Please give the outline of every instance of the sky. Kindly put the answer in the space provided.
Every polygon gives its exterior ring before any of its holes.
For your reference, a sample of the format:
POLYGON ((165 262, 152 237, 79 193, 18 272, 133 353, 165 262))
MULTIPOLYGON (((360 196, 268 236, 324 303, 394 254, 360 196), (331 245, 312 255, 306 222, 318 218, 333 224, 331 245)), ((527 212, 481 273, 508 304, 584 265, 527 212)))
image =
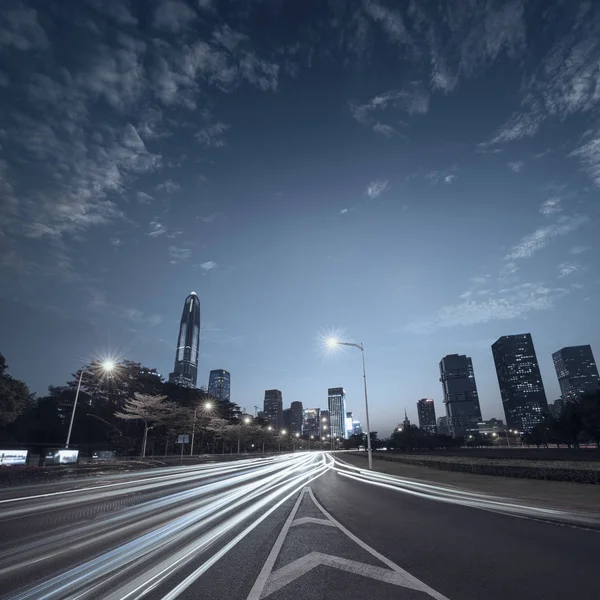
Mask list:
POLYGON ((168 376, 173 366, 179 319, 185 297, 194 290, 201 300, 200 383, 206 385, 211 368, 231 371, 233 400, 252 414, 270 388, 282 389, 285 407, 298 399, 307 407, 327 407, 327 387, 345 387, 349 411, 364 422, 360 353, 351 347, 332 355, 323 350, 323 336, 364 343, 372 429, 387 435, 405 413, 416 422, 416 400, 434 397, 438 416, 444 414, 438 364, 446 353, 472 356, 484 419, 504 418, 490 347, 501 334, 532 333, 549 402, 560 396, 550 354, 567 345, 589 344, 600 354, 599 298, 600 76, 600 3, 582 0, 429 1, 339 0, 6 0, 0 10, 0 346, 12 373, 41 396, 49 385, 62 385, 82 363, 104 353, 136 360, 168 376))

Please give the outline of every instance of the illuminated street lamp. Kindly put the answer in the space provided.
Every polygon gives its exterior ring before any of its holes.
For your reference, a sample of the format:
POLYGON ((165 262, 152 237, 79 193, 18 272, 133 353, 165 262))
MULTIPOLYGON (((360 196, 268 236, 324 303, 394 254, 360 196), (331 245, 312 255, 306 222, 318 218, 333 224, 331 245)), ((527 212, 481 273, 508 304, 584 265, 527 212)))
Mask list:
POLYGON ((286 431, 285 429, 280 432, 281 434, 278 439, 278 451, 281 452, 281 436, 285 436, 287 433, 287 429, 286 431))
POLYGON ((363 376, 366 418, 367 440, 368 464, 369 470, 372 470, 372 453, 370 433, 369 413, 368 406, 367 385, 364 352, 364 347, 362 343, 359 344, 347 342, 341 342, 334 338, 329 338, 327 341, 327 346, 332 349, 333 349, 339 346, 347 346, 356 348, 361 351, 363 376))
MULTIPOLYGON (((76 394, 73 407, 69 426, 66 441, 65 448, 69 448, 70 441, 74 419, 75 414, 83 376, 85 370, 85 366, 81 367, 76 394)), ((106 374, 111 372, 115 370, 116 364, 111 360, 105 360, 99 364, 99 369, 101 373, 106 374)))
MULTIPOLYGON (((197 406, 194 410, 193 425, 191 438, 190 451, 190 456, 193 455, 195 434, 197 414, 197 406)), ((214 405, 211 401, 206 401, 202 407, 204 411, 209 412, 213 409, 214 405)), ((204 436, 204 431, 202 431, 201 450, 202 453, 203 440, 204 436)))

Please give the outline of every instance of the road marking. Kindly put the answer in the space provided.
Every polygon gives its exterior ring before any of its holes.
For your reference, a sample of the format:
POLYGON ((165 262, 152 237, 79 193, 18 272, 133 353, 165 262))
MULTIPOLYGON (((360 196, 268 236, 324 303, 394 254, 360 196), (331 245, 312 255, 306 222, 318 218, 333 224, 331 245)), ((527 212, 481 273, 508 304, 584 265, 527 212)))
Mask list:
POLYGON ((291 527, 301 525, 307 523, 313 523, 325 526, 329 526, 336 527, 333 523, 327 519, 324 519, 312 517, 301 517, 303 518, 296 519, 292 522, 291 527))
POLYGON ((331 567, 358 574, 387 583, 423 592, 436 600, 449 600, 447 597, 428 586, 361 540, 330 515, 316 499, 311 487, 304 487, 280 532, 246 600, 261 600, 295 580, 321 564, 331 567), (321 525, 323 520, 337 528, 355 543, 389 568, 387 569, 318 552, 312 552, 284 566, 273 572, 273 568, 290 529, 296 522, 313 522, 317 520, 321 525), (303 499, 307 494, 324 516, 324 519, 314 519, 310 517, 295 518, 303 499))

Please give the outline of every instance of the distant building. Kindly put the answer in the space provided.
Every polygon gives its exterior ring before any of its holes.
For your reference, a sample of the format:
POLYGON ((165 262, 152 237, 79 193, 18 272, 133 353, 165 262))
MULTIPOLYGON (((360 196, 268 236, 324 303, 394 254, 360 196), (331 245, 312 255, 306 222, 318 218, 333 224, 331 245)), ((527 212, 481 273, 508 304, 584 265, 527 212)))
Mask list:
POLYGON ((559 419, 564 409, 565 402, 562 398, 558 398, 553 403, 549 403, 548 408, 551 415, 554 419, 559 419))
POLYGON ((181 318, 174 366, 174 370, 169 376, 169 382, 184 387, 196 388, 197 383, 197 379, 199 348, 200 324, 200 302, 198 297, 194 291, 185 300, 181 318))
POLYGON ((408 429, 411 427, 411 423, 407 415, 407 412, 405 408, 405 418, 401 425, 399 428, 407 430, 408 429))
POLYGON ((290 416, 289 429, 292 434, 298 433, 302 433, 303 415, 303 407, 302 402, 298 401, 293 401, 290 406, 290 416))
POLYGON ((314 436, 318 439, 321 435, 321 412, 319 408, 306 408, 303 412, 302 434, 306 436, 314 436))
POLYGON ((464 355, 453 354, 445 356, 439 364, 441 381, 443 390, 444 403, 446 408, 447 423, 452 437, 464 437, 468 432, 477 431, 477 423, 482 420, 477 388, 471 358, 464 355))
POLYGON ((363 435, 363 431, 362 427, 361 422, 357 420, 353 420, 353 435, 363 435))
POLYGON ((528 432, 537 424, 541 422, 549 409, 531 334, 527 333, 500 337, 492 346, 492 350, 508 429, 515 429, 519 431, 528 432))
POLYGON ((215 370, 211 370, 209 375, 208 394, 212 397, 222 402, 230 402, 230 373, 223 369, 217 369, 215 370))
POLYGON ((266 390, 264 398, 264 410, 268 422, 277 429, 281 429, 283 426, 283 412, 282 391, 275 389, 270 390, 266 390))
POLYGON ((498 419, 493 418, 486 421, 478 422, 478 430, 479 434, 484 435, 491 435, 495 434, 497 435, 504 434, 506 430, 505 425, 503 421, 498 419))
POLYGON ((425 398, 417 401, 417 409, 420 429, 430 434, 435 435, 437 432, 436 417, 435 413, 434 400, 430 398, 425 398))
POLYGON ((345 431, 346 435, 345 436, 347 440, 353 433, 353 413, 351 412, 346 412, 345 423, 345 431))
POLYGON ((590 344, 580 346, 566 347, 556 352, 552 356, 561 391, 561 396, 564 401, 571 402, 580 400, 586 393, 598 391, 600 379, 590 344))
POLYGON ((283 409, 282 412, 282 424, 280 429, 285 429, 288 433, 290 429, 291 417, 291 409, 289 408, 287 409, 283 409))
POLYGON ((331 430, 330 423, 330 415, 329 410, 321 410, 321 436, 324 437, 331 433, 330 428, 331 430))
POLYGON ((344 388, 328 388, 328 403, 330 426, 330 436, 345 439, 345 428, 346 400, 344 388))
POLYGON ((450 436, 451 432, 448 422, 448 416, 438 417, 437 423, 438 433, 439 435, 450 436))

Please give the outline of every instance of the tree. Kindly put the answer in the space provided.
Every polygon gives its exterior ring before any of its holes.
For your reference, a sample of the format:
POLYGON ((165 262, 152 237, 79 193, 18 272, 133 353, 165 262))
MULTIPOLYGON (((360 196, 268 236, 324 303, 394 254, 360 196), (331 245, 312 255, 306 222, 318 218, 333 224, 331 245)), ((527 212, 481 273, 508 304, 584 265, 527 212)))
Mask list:
POLYGON ((595 442, 597 447, 600 448, 600 390, 584 396, 578 406, 581 416, 581 423, 583 431, 589 435, 595 442))
POLYGON ((171 409, 166 396, 136 393, 133 398, 126 400, 121 411, 116 411, 114 414, 118 419, 142 421, 144 427, 141 456, 145 458, 147 439, 149 430, 161 423, 165 422, 169 415, 171 409))
POLYGON ((32 401, 33 397, 25 383, 12 377, 6 373, 8 368, 4 356, 0 353, 0 428, 12 423, 27 410, 29 403, 32 401))

